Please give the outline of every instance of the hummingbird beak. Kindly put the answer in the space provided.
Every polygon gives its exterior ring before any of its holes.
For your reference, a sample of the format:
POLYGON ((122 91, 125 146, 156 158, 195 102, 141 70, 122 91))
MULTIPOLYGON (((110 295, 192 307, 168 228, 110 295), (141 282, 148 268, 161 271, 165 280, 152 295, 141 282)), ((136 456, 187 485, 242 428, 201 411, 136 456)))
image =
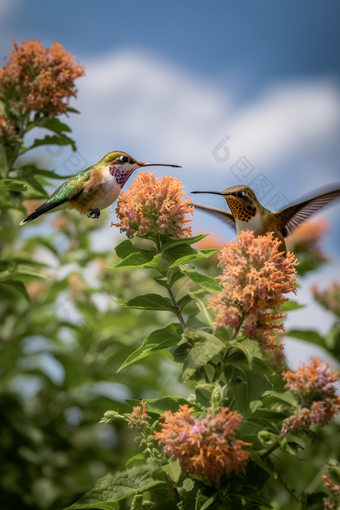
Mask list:
POLYGON ((159 166, 163 166, 176 168, 180 168, 182 167, 178 165, 168 164, 159 164, 149 163, 137 162, 140 167, 144 167, 159 166))
POLYGON ((225 196, 225 194, 221 192, 211 191, 193 191, 189 193, 198 194, 215 194, 223 196, 225 196))

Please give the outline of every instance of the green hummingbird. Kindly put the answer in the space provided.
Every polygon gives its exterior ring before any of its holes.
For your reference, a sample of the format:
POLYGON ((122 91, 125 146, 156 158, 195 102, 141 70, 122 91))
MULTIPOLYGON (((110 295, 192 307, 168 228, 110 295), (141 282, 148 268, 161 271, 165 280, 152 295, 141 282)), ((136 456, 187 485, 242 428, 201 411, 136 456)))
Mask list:
POLYGON ((254 192, 250 187, 242 185, 237 185, 226 189, 221 192, 211 191, 194 191, 191 193, 207 193, 220 195, 224 197, 229 207, 231 212, 208 206, 197 204, 192 204, 197 208, 206 211, 221 219, 237 231, 238 235, 242 230, 253 230, 255 236, 263 235, 270 231, 274 232, 275 237, 280 240, 282 251, 287 252, 285 238, 292 234, 296 227, 309 217, 334 199, 340 196, 340 189, 336 188, 288 207, 280 211, 272 212, 261 205, 254 192))
POLYGON ((121 151, 113 151, 104 156, 98 163, 72 176, 67 180, 41 205, 19 224, 23 225, 35 219, 44 214, 66 209, 75 209, 91 218, 96 219, 100 217, 100 211, 110 206, 117 198, 122 188, 130 176, 136 169, 154 166, 167 166, 177 168, 182 168, 177 165, 166 164, 144 163, 136 160, 126 153, 121 151))

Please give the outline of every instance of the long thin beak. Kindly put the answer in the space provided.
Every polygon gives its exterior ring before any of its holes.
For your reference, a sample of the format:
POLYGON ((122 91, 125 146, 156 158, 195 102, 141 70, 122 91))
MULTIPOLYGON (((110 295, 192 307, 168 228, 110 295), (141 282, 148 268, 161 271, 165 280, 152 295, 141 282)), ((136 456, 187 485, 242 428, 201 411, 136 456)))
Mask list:
POLYGON ((193 191, 189 193, 198 194, 215 194, 223 196, 225 196, 225 194, 220 192, 212 191, 193 191))
POLYGON ((138 165, 142 167, 160 166, 172 167, 176 168, 180 168, 182 167, 178 165, 168 164, 162 164, 146 163, 138 162, 138 165))

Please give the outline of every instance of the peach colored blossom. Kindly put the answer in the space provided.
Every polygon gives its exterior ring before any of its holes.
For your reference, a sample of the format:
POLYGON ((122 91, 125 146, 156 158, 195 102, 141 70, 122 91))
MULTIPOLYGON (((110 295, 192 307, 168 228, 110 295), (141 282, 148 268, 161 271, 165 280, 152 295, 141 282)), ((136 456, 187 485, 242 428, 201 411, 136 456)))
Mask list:
POLYGON ((3 142, 9 140, 14 142, 17 137, 17 135, 15 127, 10 123, 11 121, 5 118, 4 114, 0 114, 0 138, 3 142))
POLYGON ((340 317, 340 283, 337 281, 335 281, 323 291, 319 291, 317 287, 315 286, 312 287, 312 292, 315 299, 326 309, 331 311, 340 317))
POLYGON ((130 187, 127 193, 123 192, 120 196, 117 206, 116 211, 119 223, 112 223, 111 226, 116 226, 130 238, 137 234, 143 235, 155 238, 159 236, 164 236, 176 238, 187 237, 191 237, 191 227, 186 227, 185 224, 193 220, 185 218, 187 214, 193 214, 193 206, 189 203, 193 200, 189 197, 186 201, 183 197, 184 192, 182 183, 175 177, 167 176, 156 178, 152 172, 140 172, 138 176, 130 187))
POLYGON ((340 498, 340 486, 331 481, 327 476, 323 475, 322 477, 325 481, 325 486, 331 493, 330 497, 324 498, 324 509, 327 510, 336 510, 339 508, 340 498))
POLYGON ((305 253, 312 254, 321 261, 327 260, 327 258, 322 252, 320 245, 323 238, 330 230, 330 225, 326 217, 320 217, 320 218, 313 220, 306 221, 299 225, 292 235, 287 238, 287 246, 289 250, 295 253, 305 253))
POLYGON ((146 402, 142 401, 140 402, 141 406, 139 406, 133 407, 133 411, 130 416, 129 421, 129 426, 132 428, 136 427, 139 428, 146 427, 144 426, 149 427, 149 423, 146 421, 152 418, 147 414, 146 409, 146 402))
POLYGON ((190 414, 195 410, 186 404, 181 406, 177 412, 167 411, 161 416, 166 422, 161 423, 162 431, 154 433, 154 438, 165 445, 164 452, 179 460, 182 470, 188 473, 195 474, 212 482, 217 481, 223 472, 230 473, 239 469, 244 469, 250 457, 250 452, 241 448, 252 444, 235 439, 235 433, 240 427, 242 416, 236 411, 230 411, 227 407, 221 408, 218 414, 209 413, 203 418, 196 418, 190 414))
POLYGON ((337 396, 336 389, 333 383, 339 380, 339 376, 337 372, 333 371, 331 367, 328 363, 316 358, 311 358, 312 362, 308 365, 302 363, 296 372, 288 371, 282 373, 283 378, 286 382, 285 389, 292 391, 301 400, 301 406, 297 413, 284 420, 281 434, 284 435, 291 430, 297 432, 307 428, 313 423, 327 424, 334 416, 340 412, 340 397, 337 396))
POLYGON ((78 63, 72 63, 73 58, 63 47, 60 43, 56 42, 49 48, 44 48, 39 41, 27 40, 20 45, 13 41, 14 47, 11 53, 9 61, 0 69, 0 97, 10 97, 11 107, 23 114, 33 111, 47 113, 52 117, 66 112, 69 99, 76 96, 77 91, 74 84, 74 80, 84 75, 84 68, 78 63))
POLYGON ((274 238, 272 231, 263 236, 255 237, 253 231, 244 231, 239 234, 236 242, 225 243, 224 247, 218 255, 219 265, 223 265, 223 274, 218 277, 222 290, 216 298, 209 301, 210 306, 216 310, 216 324, 217 328, 228 325, 237 330, 241 328, 242 333, 247 337, 258 341, 264 351, 274 350, 277 346, 273 344, 274 334, 285 328, 280 321, 287 316, 280 311, 284 302, 289 299, 283 295, 291 292, 296 293, 296 271, 295 266, 299 263, 290 252, 285 258, 282 252, 279 252, 280 241, 274 238))

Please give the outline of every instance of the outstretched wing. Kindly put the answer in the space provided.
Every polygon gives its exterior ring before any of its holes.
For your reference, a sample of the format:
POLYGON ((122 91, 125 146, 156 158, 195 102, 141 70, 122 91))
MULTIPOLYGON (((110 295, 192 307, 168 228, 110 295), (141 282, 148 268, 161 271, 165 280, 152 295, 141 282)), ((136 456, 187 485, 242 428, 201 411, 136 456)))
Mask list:
POLYGON ((281 232, 285 237, 291 235, 298 226, 309 217, 334 199, 340 196, 340 189, 338 188, 315 197, 277 212, 274 214, 279 221, 278 225, 281 232))
POLYGON ((236 230, 236 225, 235 220, 231 213, 228 212, 221 209, 216 208, 199 204, 197 204, 193 203, 194 207, 209 213, 220 219, 226 223, 235 230, 236 230))
POLYGON ((26 218, 19 224, 22 225, 29 222, 50 211, 59 207, 66 202, 80 195, 83 191, 85 182, 90 179, 92 167, 89 168, 71 177, 58 188, 53 193, 50 197, 26 218))

